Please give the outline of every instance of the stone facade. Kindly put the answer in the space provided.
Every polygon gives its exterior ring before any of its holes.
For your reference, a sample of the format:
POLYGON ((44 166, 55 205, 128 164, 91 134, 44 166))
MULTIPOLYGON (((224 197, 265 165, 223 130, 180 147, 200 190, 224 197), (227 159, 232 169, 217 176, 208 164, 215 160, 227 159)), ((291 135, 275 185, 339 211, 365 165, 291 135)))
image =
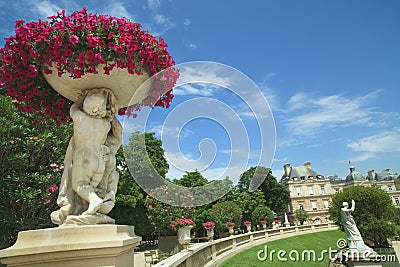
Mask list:
POLYGON ((284 164, 284 173, 280 182, 286 186, 290 193, 290 198, 289 211, 292 215, 295 210, 301 209, 307 211, 309 216, 308 223, 312 223, 329 222, 329 204, 333 195, 341 191, 354 186, 371 186, 375 184, 390 195, 396 207, 400 207, 400 175, 394 175, 387 169, 377 174, 373 169, 369 171, 367 176, 365 176, 355 170, 353 166, 350 167, 350 172, 345 179, 341 179, 337 175, 326 177, 311 169, 311 163, 307 162, 302 166, 292 166, 289 164, 284 164))

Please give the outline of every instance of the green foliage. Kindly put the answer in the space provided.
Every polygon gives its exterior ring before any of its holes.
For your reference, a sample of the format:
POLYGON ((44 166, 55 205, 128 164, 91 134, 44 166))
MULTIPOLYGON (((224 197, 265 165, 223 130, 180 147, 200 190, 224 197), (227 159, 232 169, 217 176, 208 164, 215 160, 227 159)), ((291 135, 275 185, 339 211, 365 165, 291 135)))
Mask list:
POLYGON ((116 195, 116 204, 113 210, 111 211, 110 216, 114 218, 118 224, 122 224, 135 225, 135 230, 138 235, 147 236, 154 234, 154 224, 152 224, 147 216, 147 210, 145 197, 147 194, 139 186, 133 176, 137 179, 143 179, 140 181, 147 183, 144 179, 151 180, 150 174, 157 171, 160 176, 164 177, 168 170, 169 166, 164 157, 164 151, 162 147, 162 141, 155 138, 153 133, 143 133, 135 132, 130 136, 129 143, 121 147, 117 153, 117 169, 120 176, 118 186, 118 191, 116 195))
POLYGON ((209 182, 208 181, 205 177, 201 175, 201 173, 196 170, 197 171, 191 172, 186 172, 186 174, 180 179, 174 179, 173 182, 178 185, 188 187, 192 187, 203 186, 207 184, 209 182))
POLYGON ((225 223, 229 221, 234 222, 237 226, 240 225, 242 217, 242 210, 240 206, 234 202, 232 201, 223 201, 225 202, 220 202, 214 205, 213 206, 211 210, 209 210, 209 216, 210 220, 215 222, 216 224, 216 229, 220 231, 225 229, 225 223))
MULTIPOLYGON (((147 195, 145 203, 147 208, 147 215, 149 220, 151 224, 154 228, 154 233, 158 235, 172 235, 176 233, 170 230, 170 223, 177 218, 183 218, 192 219, 195 217, 196 209, 195 207, 186 207, 174 206, 167 204, 147 195)), ((182 196, 182 200, 186 197, 180 194, 179 189, 176 189, 179 191, 169 191, 165 188, 157 188, 154 192, 155 195, 169 194, 173 194, 177 193, 178 196, 182 196)))
POLYGON ((295 210, 294 214, 296 219, 302 224, 303 224, 303 222, 307 220, 308 216, 308 215, 307 211, 299 209, 295 210))
POLYGON ((345 201, 350 203, 351 200, 355 200, 356 206, 355 210, 352 214, 362 237, 374 243, 375 246, 382 247, 387 247, 388 245, 387 238, 392 238, 395 234, 395 224, 398 223, 398 211, 393 204, 389 195, 384 191, 375 187, 364 187, 360 186, 350 188, 338 193, 332 198, 332 202, 329 209, 330 217, 334 222, 342 227, 342 223, 340 215, 342 204, 345 201))
POLYGON ((50 213, 57 209, 56 200, 58 194, 57 190, 62 174, 62 164, 65 152, 72 134, 72 125, 56 125, 52 120, 28 113, 19 112, 8 97, 0 96, 0 152, 0 248, 9 247, 16 239, 18 231, 42 228, 53 226, 50 219, 50 213))
POLYGON ((258 207, 252 211, 252 219, 253 223, 257 224, 261 224, 262 219, 263 220, 265 220, 269 223, 268 224, 272 223, 273 219, 274 219, 274 215, 272 211, 272 210, 265 206, 263 207, 258 207))
MULTIPOLYGON (((252 213, 256 208, 265 206, 265 201, 263 193, 259 190, 256 190, 252 192, 246 191, 241 191, 236 188, 234 188, 234 189, 224 196, 221 201, 231 201, 237 204, 238 204, 242 211, 242 222, 246 221, 251 221, 252 217, 252 213)), ((242 225, 242 223, 241 224, 238 225, 242 225)))
POLYGON ((237 187, 241 192, 246 191, 250 188, 251 180, 254 179, 262 179, 259 177, 253 177, 257 168, 257 173, 263 173, 268 174, 264 177, 263 181, 258 189, 263 193, 266 204, 270 209, 278 213, 279 212, 286 211, 288 205, 290 201, 290 193, 284 185, 278 183, 276 179, 272 174, 271 170, 267 168, 259 166, 260 167, 252 167, 243 173, 240 177, 237 187))

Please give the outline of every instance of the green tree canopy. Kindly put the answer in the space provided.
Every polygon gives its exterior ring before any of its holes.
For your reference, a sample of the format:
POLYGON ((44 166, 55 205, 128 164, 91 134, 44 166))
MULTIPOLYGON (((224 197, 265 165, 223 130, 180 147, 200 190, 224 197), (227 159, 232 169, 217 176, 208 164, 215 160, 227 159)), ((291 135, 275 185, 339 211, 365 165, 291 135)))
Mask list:
POLYGON ((374 243, 375 246, 384 247, 388 246, 387 238, 392 238, 395 234, 395 225, 398 218, 398 211, 393 204, 389 195, 384 191, 375 187, 366 187, 359 186, 355 187, 352 187, 336 194, 332 199, 332 202, 329 209, 330 217, 336 224, 342 227, 342 223, 340 213, 343 202, 351 203, 351 200, 355 200, 356 206, 353 216, 357 226, 363 238, 374 243))
POLYGON ((271 170, 264 167, 261 166, 257 167, 252 167, 243 173, 241 174, 237 187, 241 191, 248 191, 250 187, 251 181, 253 179, 258 179, 265 178, 258 189, 261 190, 264 195, 264 198, 268 207, 275 212, 279 212, 286 211, 288 205, 290 201, 290 193, 284 185, 278 183, 276 179, 272 174, 271 170), (253 177, 257 168, 261 169, 256 171, 258 173, 268 174, 264 177, 253 177))
POLYGON ((242 210, 240 206, 234 202, 232 201, 223 201, 225 202, 220 202, 215 204, 209 212, 210 219, 216 223, 216 228, 220 231, 225 229, 226 227, 225 226, 226 222, 233 222, 238 226, 240 226, 242 214, 242 210))
POLYGON ((265 206, 263 207, 258 207, 252 211, 252 221, 256 224, 261 224, 262 219, 263 220, 265 220, 269 223, 267 224, 271 224, 274 218, 274 215, 272 210, 265 206))
POLYGON ((152 179, 151 173, 154 173, 154 168, 162 178, 167 173, 169 166, 164 156, 164 151, 162 147, 162 141, 154 137, 155 133, 145 133, 135 132, 131 134, 128 144, 124 145, 118 150, 117 157, 117 169, 120 176, 118 186, 118 191, 116 195, 116 204, 113 210, 111 211, 110 216, 114 218, 118 224, 127 224, 136 226, 135 232, 143 237, 154 233, 154 226, 146 215, 147 211, 145 198, 147 194, 137 183, 135 179, 152 179))
POLYGON ((294 215, 297 220, 302 224, 303 224, 303 222, 307 220, 308 216, 308 215, 307 211, 299 209, 297 209, 296 211, 295 209, 294 215))
POLYGON ((192 172, 186 172, 181 179, 174 179, 173 182, 178 185, 188 187, 194 187, 201 186, 205 185, 209 183, 207 179, 199 172, 196 170, 192 172))

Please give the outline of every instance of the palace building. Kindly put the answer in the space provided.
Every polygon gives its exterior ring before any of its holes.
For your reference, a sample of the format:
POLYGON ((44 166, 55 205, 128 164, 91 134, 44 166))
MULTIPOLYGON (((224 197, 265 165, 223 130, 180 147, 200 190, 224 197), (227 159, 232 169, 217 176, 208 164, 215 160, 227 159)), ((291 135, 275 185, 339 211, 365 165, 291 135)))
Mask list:
POLYGON ((356 186, 369 186, 376 185, 390 195, 396 207, 400 207, 400 175, 396 174, 391 174, 389 168, 378 173, 373 170, 368 171, 367 177, 356 171, 354 166, 350 166, 350 171, 345 179, 340 178, 336 175, 326 177, 313 170, 310 162, 306 162, 303 166, 292 166, 288 163, 283 166, 284 170, 280 183, 286 185, 290 193, 290 202, 288 210, 292 215, 294 211, 298 209, 307 211, 308 215, 308 223, 317 223, 329 221, 329 203, 334 194, 351 187, 356 186))

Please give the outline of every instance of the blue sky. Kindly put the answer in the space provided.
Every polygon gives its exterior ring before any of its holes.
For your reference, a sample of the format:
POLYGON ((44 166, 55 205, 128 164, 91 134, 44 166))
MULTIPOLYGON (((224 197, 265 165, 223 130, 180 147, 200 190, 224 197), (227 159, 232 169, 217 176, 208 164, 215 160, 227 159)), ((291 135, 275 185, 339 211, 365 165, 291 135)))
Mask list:
MULTIPOLYGON (((164 38, 176 63, 195 61, 209 61, 221 63, 239 70, 256 83, 269 103, 276 124, 276 149, 272 167, 274 175, 281 177, 283 164, 301 165, 306 161, 310 161, 313 169, 325 176, 336 174, 344 178, 347 174, 350 160, 357 170, 365 174, 368 169, 390 168, 392 172, 400 172, 400 118, 399 114, 400 60, 400 1, 393 1, 250 1, 175 1, 171 0, 127 1, 42 1, 13 0, 15 1, 0 1, 1 36, 6 37, 12 34, 14 21, 18 19, 33 20, 42 19, 62 9, 66 9, 68 13, 87 5, 89 12, 106 13, 115 16, 124 16, 140 23, 154 35, 164 38)), ((230 163, 228 153, 242 153, 229 146, 229 137, 223 127, 202 118, 183 125, 179 139, 180 149, 186 158, 192 160, 200 158, 198 145, 202 139, 203 151, 214 151, 214 157, 207 165, 198 160, 195 166, 201 169, 207 166, 204 175, 210 179, 217 174, 216 170, 230 163)), ((247 164, 252 165, 260 149, 258 134, 252 120, 243 120, 247 110, 238 108, 243 104, 221 88, 194 85, 179 88, 171 110, 155 109, 151 126, 161 134, 157 120, 164 118, 178 106, 188 100, 203 97, 220 100, 235 110, 246 126, 250 144, 247 164)), ((168 177, 179 178, 180 172, 172 169, 168 177)), ((183 156, 168 150, 170 158, 183 156)), ((232 171, 229 176, 235 181, 239 174, 232 171)), ((233 164, 231 170, 237 170, 233 164)))

